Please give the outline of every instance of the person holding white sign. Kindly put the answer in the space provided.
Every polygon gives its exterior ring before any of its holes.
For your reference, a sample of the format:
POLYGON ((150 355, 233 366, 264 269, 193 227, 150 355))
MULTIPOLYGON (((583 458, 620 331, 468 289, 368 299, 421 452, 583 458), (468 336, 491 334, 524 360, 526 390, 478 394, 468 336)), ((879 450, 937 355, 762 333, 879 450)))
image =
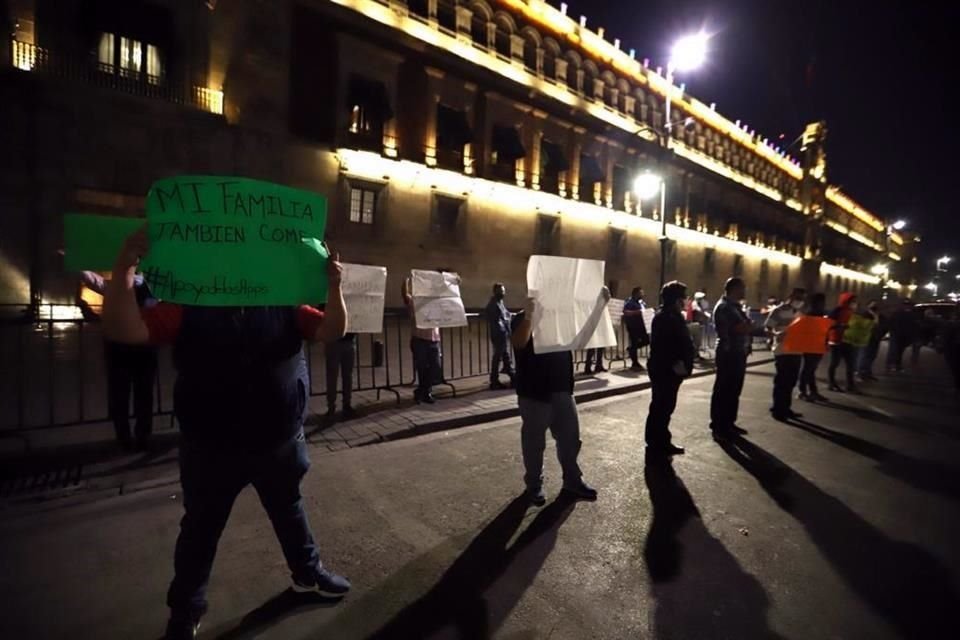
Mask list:
MULTIPOLYGON (((535 300, 530 297, 523 313, 515 316, 512 338, 517 368, 516 387, 521 418, 521 442, 525 474, 526 493, 532 504, 542 506, 546 501, 542 481, 543 455, 546 443, 546 432, 549 428, 557 444, 557 454, 563 475, 563 493, 576 499, 593 500, 597 499, 597 491, 583 481, 578 459, 581 446, 578 414, 574 396, 574 374, 573 355, 570 350, 536 353, 533 336, 534 317, 541 313, 535 300)), ((610 298, 609 290, 604 286, 593 314, 593 328, 610 298)))
POLYGON ((652 396, 645 429, 645 437, 648 456, 661 457, 683 454, 685 449, 673 444, 669 426, 672 414, 676 407, 678 392, 683 380, 692 373, 695 350, 683 313, 684 306, 687 296, 686 284, 676 281, 665 284, 660 294, 663 304, 654 318, 651 329, 652 336, 648 366, 652 387, 652 396))
POLYGON ((402 296, 404 304, 408 309, 411 319, 411 341, 410 345, 417 377, 418 386, 414 393, 414 398, 417 403, 432 404, 436 401, 432 394, 432 387, 439 377, 441 370, 441 339, 439 327, 421 328, 417 326, 416 313, 412 291, 412 277, 406 277, 403 283, 402 290, 402 296))

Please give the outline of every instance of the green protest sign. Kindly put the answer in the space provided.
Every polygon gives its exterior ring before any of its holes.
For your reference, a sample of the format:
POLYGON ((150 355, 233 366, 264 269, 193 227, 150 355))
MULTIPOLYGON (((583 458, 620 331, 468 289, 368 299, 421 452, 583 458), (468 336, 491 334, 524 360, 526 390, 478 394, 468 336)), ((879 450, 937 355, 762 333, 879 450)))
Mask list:
POLYGON ((71 213, 64 216, 64 254, 65 268, 70 271, 90 270, 95 271, 107 271, 111 269, 125 238, 145 224, 146 220, 139 218, 125 218, 110 216, 71 213))
POLYGON ((327 294, 326 262, 327 253, 322 244, 327 214, 326 199, 317 194, 257 180, 215 176, 181 176, 157 181, 151 188, 146 202, 151 249, 141 266, 153 293, 161 300, 201 306, 259 306, 325 302, 327 294))
MULTIPOLYGON (((317 194, 252 179, 214 176, 182 176, 156 181, 149 191, 146 204, 150 249, 140 266, 154 295, 164 301, 203 306, 260 306, 326 302, 327 295, 326 250, 322 245, 327 214, 326 198, 317 194)), ((143 220, 70 214, 65 217, 66 256, 68 269, 110 269, 125 237, 143 225, 143 220)))

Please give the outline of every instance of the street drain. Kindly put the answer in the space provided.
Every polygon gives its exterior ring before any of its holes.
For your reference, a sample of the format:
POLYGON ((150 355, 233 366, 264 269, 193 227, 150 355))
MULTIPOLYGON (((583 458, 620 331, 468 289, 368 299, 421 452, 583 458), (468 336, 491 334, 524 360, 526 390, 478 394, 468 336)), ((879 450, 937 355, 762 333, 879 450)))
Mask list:
POLYGON ((83 465, 77 465, 40 471, 7 478, 0 480, 0 498, 18 498, 31 496, 48 492, 74 488, 79 486, 81 481, 83 465))

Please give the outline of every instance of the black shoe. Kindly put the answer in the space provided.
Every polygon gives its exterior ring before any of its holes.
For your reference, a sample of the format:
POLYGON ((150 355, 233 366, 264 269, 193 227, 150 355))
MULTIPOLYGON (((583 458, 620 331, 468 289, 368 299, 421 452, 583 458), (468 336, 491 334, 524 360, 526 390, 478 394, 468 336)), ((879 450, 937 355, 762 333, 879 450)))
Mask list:
POLYGON ((593 374, 593 372, 592 368, 586 367, 585 366, 584 373, 584 374, 589 375, 593 374))
POLYGON ((828 398, 818 393, 815 393, 811 395, 812 400, 818 402, 829 402, 828 398))
POLYGON ((795 419, 802 418, 803 414, 790 410, 789 409, 786 413, 787 417, 791 419, 795 419))
POLYGON ((341 416, 344 421, 356 419, 358 415, 355 409, 351 408, 353 407, 348 405, 344 407, 341 416))
POLYGON ((345 578, 321 567, 317 569, 311 581, 305 583, 294 579, 292 588, 294 592, 301 593, 314 592, 326 597, 341 597, 346 595, 351 589, 351 583, 345 578))
POLYGON ((533 488, 526 488, 525 495, 532 505, 539 507, 546 505, 546 496, 542 487, 537 487, 533 488))
POLYGON ((608 372, 607 368, 603 367, 602 365, 598 365, 595 370, 596 373, 608 372))
POLYGON ((490 390, 502 390, 507 388, 506 385, 502 384, 498 379, 497 381, 491 382, 489 386, 490 390))
POLYGON ((828 388, 829 391, 837 393, 844 393, 844 390, 836 384, 830 384, 828 388))
POLYGON ((631 366, 631 370, 633 371, 642 372, 645 370, 643 366, 638 363, 636 363, 631 366))
POLYGON ((715 442, 722 443, 727 442, 735 438, 737 435, 730 430, 726 429, 711 429, 713 438, 715 442))
POLYGON ((806 401, 813 401, 813 396, 808 394, 804 391, 800 391, 797 396, 798 401, 799 400, 806 401))
POLYGON ((197 636, 198 630, 200 625, 199 621, 188 617, 171 617, 168 622, 163 640, 194 640, 197 636))
POLYGON ((572 484, 564 486, 562 492, 575 499, 580 500, 592 501, 596 500, 598 495, 597 491, 588 485, 581 479, 572 484))
POLYGON ((854 385, 850 385, 847 389, 847 393, 855 395, 863 395, 861 390, 856 386, 854 385))
POLYGON ((686 452, 684 448, 671 444, 659 446, 647 446, 647 450, 648 455, 669 457, 675 455, 682 455, 686 452))
POLYGON ((329 405, 327 411, 325 415, 329 418, 333 418, 336 412, 336 408, 335 405, 329 405))
POLYGON ((431 394, 422 395, 420 401, 427 404, 434 404, 436 401, 435 397, 431 394))
POLYGON ((775 412, 771 412, 773 419, 779 422, 787 422, 790 418, 788 414, 784 413, 775 412))
POLYGON ((734 424, 729 427, 729 429, 732 433, 738 435, 746 435, 749 433, 748 430, 742 428, 735 424, 734 424))

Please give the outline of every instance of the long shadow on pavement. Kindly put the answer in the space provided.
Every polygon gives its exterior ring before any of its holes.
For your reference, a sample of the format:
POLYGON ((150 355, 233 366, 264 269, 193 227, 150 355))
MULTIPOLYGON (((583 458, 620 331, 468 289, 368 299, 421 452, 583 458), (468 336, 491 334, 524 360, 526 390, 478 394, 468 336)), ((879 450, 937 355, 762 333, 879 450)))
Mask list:
POLYGON ((742 438, 720 444, 724 451, 754 477, 775 503, 804 526, 811 539, 850 587, 881 617, 893 625, 903 638, 938 638, 954 626, 960 602, 951 574, 933 555, 916 545, 892 539, 866 521, 841 501, 825 492, 761 447, 742 438))
POLYGON ((675 473, 671 462, 648 460, 643 473, 653 507, 653 520, 645 542, 644 555, 655 602, 654 637, 659 639, 742 638, 776 639, 780 637, 768 626, 767 617, 770 601, 759 581, 741 568, 735 557, 708 531, 688 490, 675 473))
POLYGON ((224 625, 231 630, 215 635, 220 640, 238 640, 257 637, 256 635, 283 620, 297 613, 310 609, 334 607, 344 598, 328 598, 315 593, 297 593, 291 588, 282 592, 246 615, 240 621, 224 625))
POLYGON ((915 488, 947 497, 956 500, 960 500, 960 468, 932 461, 918 459, 861 438, 824 427, 802 419, 791 420, 790 425, 878 462, 878 469, 885 474, 898 479, 915 488))
MULTIPOLYGON (((953 439, 960 439, 960 430, 955 427, 927 422, 921 422, 912 417, 907 418, 888 415, 866 407, 858 407, 831 400, 821 405, 826 407, 849 412, 861 419, 914 432, 919 432, 947 437, 953 439)), ((882 400, 896 402, 896 398, 884 395, 882 400)), ((930 408, 930 404, 922 406, 930 408)))
POLYGON ((510 547, 509 541, 520 527, 529 503, 524 495, 514 500, 479 533, 433 587, 424 595, 398 613, 380 629, 368 637, 372 640, 427 638, 449 627, 455 628, 459 638, 480 640, 491 638, 539 572, 554 546, 560 527, 572 512, 575 503, 561 497, 542 510, 510 547))

